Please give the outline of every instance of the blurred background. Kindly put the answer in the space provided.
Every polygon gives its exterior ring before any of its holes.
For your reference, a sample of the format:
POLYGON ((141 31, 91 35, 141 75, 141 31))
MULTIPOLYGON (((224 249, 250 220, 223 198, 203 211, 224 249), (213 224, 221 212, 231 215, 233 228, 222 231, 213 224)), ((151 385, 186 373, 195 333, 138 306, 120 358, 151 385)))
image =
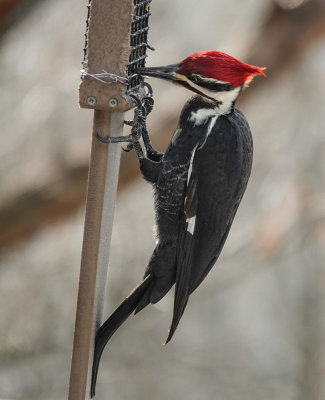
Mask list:
MULTIPOLYGON (((172 292, 160 304, 148 308, 128 321, 113 338, 102 359, 96 399, 133 400, 147 399, 230 400, 325 400, 325 128, 324 117, 325 95, 325 0, 246 0, 201 0, 153 0, 149 39, 157 51, 149 54, 147 65, 174 64, 195 51, 218 49, 250 63, 267 67, 268 79, 258 78, 242 96, 239 103, 251 126, 255 147, 253 171, 247 190, 218 264, 192 297, 172 343, 162 347, 171 319, 173 299, 172 292)), ((88 162, 93 112, 78 109, 77 94, 85 32, 86 0, 0 0, 0 136, 0 398, 10 399, 57 400, 67 396, 79 272, 88 162)), ((109 314, 140 280, 154 246, 152 231, 154 219, 151 187, 140 178, 134 154, 124 153, 122 162, 113 236, 105 316, 109 314)), ((154 144, 161 150, 165 148, 177 123, 177 116, 190 93, 164 82, 152 81, 155 92, 156 106, 148 121, 154 144)))

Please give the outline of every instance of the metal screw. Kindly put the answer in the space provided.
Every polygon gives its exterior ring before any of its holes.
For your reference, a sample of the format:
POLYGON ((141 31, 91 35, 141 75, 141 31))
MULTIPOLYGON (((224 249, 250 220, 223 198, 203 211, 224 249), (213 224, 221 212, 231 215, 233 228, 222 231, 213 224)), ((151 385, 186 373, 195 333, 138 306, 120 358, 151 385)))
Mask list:
POLYGON ((96 97, 93 96, 89 96, 87 99, 87 104, 91 106, 94 106, 96 103, 97 102, 96 97))
POLYGON ((118 100, 115 98, 111 98, 109 101, 109 106, 114 108, 115 107, 118 105, 118 100))

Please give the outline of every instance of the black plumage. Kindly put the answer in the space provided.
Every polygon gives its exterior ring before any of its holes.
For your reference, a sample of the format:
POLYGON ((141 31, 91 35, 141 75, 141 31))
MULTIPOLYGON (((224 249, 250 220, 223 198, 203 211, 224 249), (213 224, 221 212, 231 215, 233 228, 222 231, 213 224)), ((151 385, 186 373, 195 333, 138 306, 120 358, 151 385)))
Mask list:
POLYGON ((98 366, 103 349, 112 335, 133 311, 138 312, 147 305, 159 301, 175 283, 174 315, 166 343, 170 340, 175 331, 186 306, 189 296, 201 283, 217 260, 223 247, 248 181, 251 169, 253 148, 250 130, 244 115, 234 105, 227 115, 218 114, 215 104, 201 96, 194 96, 183 108, 177 129, 164 155, 140 160, 141 171, 145 179, 153 185, 155 196, 155 205, 158 241, 145 273, 143 280, 99 329, 96 335, 91 394, 94 395, 98 366))

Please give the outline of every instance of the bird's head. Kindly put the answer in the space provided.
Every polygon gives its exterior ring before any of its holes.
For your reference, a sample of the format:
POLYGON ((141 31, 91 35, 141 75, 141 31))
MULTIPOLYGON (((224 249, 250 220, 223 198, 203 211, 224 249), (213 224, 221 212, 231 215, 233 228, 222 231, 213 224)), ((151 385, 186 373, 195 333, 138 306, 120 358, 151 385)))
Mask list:
POLYGON ((218 51, 203 51, 191 55, 178 64, 159 67, 144 67, 137 70, 138 74, 169 80, 186 88, 216 103, 222 113, 228 113, 242 89, 248 85, 255 75, 264 75, 264 68, 246 64, 231 56, 218 51))

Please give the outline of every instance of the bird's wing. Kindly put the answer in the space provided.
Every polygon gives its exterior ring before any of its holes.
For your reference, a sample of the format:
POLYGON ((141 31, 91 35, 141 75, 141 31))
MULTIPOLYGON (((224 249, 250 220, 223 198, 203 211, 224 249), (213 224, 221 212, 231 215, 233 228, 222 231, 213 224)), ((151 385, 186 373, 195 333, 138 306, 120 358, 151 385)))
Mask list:
POLYGON ((185 309, 189 296, 202 281, 212 267, 219 256, 228 234, 236 211, 246 186, 249 175, 251 160, 237 155, 243 150, 243 143, 238 142, 236 129, 232 129, 224 123, 219 123, 207 139, 203 147, 195 149, 189 171, 187 190, 184 205, 184 213, 180 225, 178 238, 176 280, 173 318, 168 337, 166 343, 170 340, 185 309))

